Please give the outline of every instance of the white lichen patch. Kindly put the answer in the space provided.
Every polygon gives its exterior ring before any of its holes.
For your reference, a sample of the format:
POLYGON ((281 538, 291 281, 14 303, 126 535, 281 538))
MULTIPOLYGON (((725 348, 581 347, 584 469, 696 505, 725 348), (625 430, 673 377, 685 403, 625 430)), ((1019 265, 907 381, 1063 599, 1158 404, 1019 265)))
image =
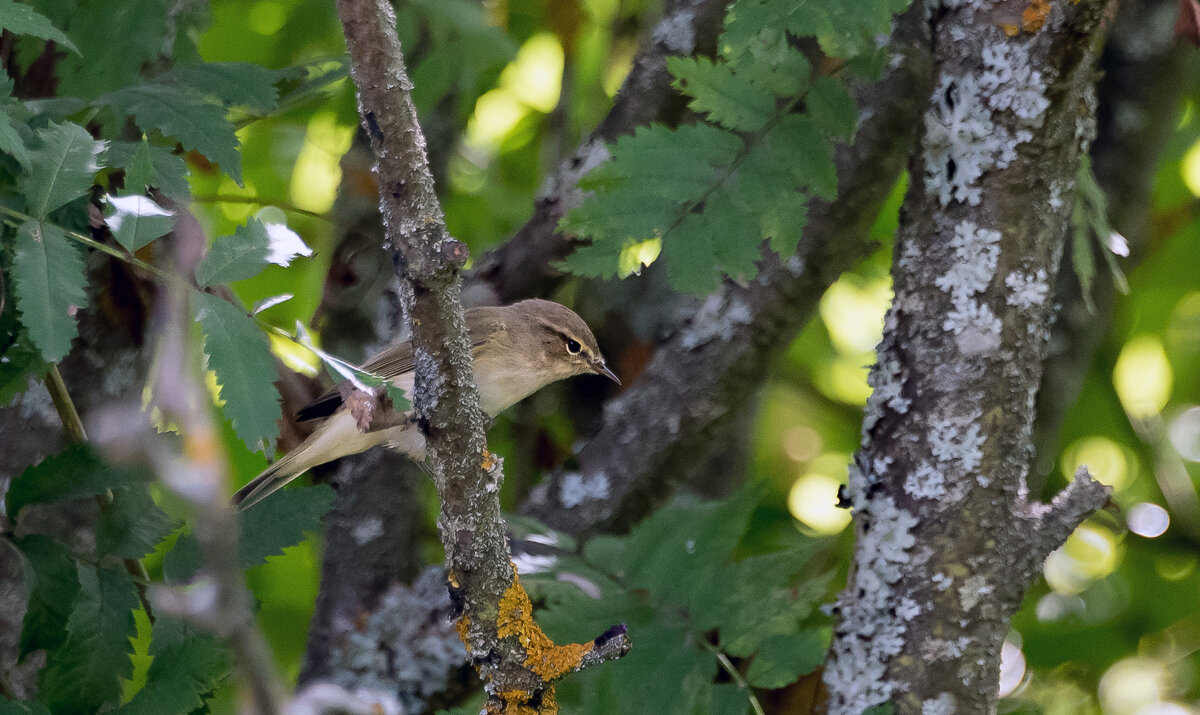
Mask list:
POLYGON ((922 715, 952 715, 956 712, 954 699, 952 695, 948 693, 944 693, 935 698, 925 700, 922 704, 922 715))
POLYGON ((945 480, 943 475, 926 462, 922 462, 915 470, 910 471, 906 477, 904 488, 909 495, 917 499, 942 499, 946 492, 945 480))
POLYGON ((573 508, 589 500, 600 500, 607 499, 610 495, 610 487, 608 477, 603 471, 590 475, 584 475, 577 472, 572 472, 565 475, 561 482, 559 499, 561 504, 568 509, 573 508))
POLYGON ((685 349, 690 350, 716 339, 728 341, 734 336, 737 325, 748 324, 753 320, 753 313, 748 303, 735 296, 725 300, 721 293, 710 295, 701 306, 687 328, 680 337, 680 343, 685 349))
POLYGON ((689 55, 693 53, 695 47, 694 10, 686 9, 670 13, 663 17, 654 27, 652 33, 653 41, 676 53, 684 55, 689 55))
POLYGON ((964 612, 969 612, 986 596, 990 595, 994 591, 994 587, 988 583, 985 574, 976 574, 965 579, 958 589, 960 603, 964 612))
POLYGON ((1000 252, 999 243, 1003 235, 998 231, 981 228, 972 221, 966 220, 955 226, 950 246, 954 251, 954 261, 950 269, 935 281, 936 285, 951 296, 957 302, 987 289, 997 269, 1000 252))
POLYGON ((991 351, 998 347, 1002 323, 989 306, 977 300, 974 296, 985 291, 994 277, 999 261, 1001 232, 980 227, 972 221, 966 220, 956 225, 950 245, 954 252, 950 268, 935 280, 935 285, 951 296, 952 306, 943 323, 943 329, 956 335, 956 343, 962 353, 970 355, 991 351))
MULTIPOLYGON (((954 200, 977 206, 983 194, 978 182, 986 171, 1006 168, 1015 159, 1017 146, 1032 140, 1031 128, 1041 127, 1050 104, 1046 96, 1049 82, 1042 72, 1031 65, 1028 48, 1006 39, 983 48, 982 70, 956 77, 943 75, 933 94, 925 117, 926 133, 924 143, 926 187, 946 207, 954 200), (1015 124, 996 121, 999 113, 1010 113, 1018 119, 1015 124)), ((959 25, 950 27, 951 39, 958 41, 954 35, 959 25)))
POLYGON ((1041 305, 1045 302, 1049 291, 1046 270, 1039 269, 1033 274, 1014 272, 1008 274, 1005 279, 1005 284, 1011 291, 1005 300, 1008 304, 1015 307, 1026 309, 1041 305))
POLYGON ((981 415, 977 410, 964 419, 954 418, 936 418, 931 421, 928 443, 933 456, 943 467, 955 467, 964 473, 971 472, 981 464, 983 457, 982 447, 986 440, 978 423, 981 415))
POLYGON ((940 660, 951 660, 961 657, 970 643, 970 638, 963 636, 953 640, 935 638, 925 642, 921 649, 923 658, 928 662, 932 662, 940 660))
POLYGON ((950 587, 954 579, 941 572, 936 572, 931 578, 931 582, 937 587, 939 591, 944 591, 950 587))
POLYGON ((1035 69, 1030 65, 1028 50, 1017 46, 1013 40, 1004 40, 983 48, 985 70, 980 79, 980 86, 987 94, 988 105, 995 110, 1007 110, 1012 112, 1028 126, 1036 128, 1042 126, 1050 102, 1045 95, 1047 83, 1041 71, 1035 69))
POLYGON ((384 534, 384 524, 382 519, 378 517, 368 517, 356 525, 352 530, 351 535, 356 544, 361 546, 380 537, 384 534))
POLYGON ((899 616, 902 611, 910 619, 915 604, 899 598, 892 585, 899 580, 903 567, 911 561, 910 550, 916 541, 911 532, 917 523, 916 517, 897 506, 890 496, 880 495, 870 500, 866 506, 864 518, 869 518, 870 528, 860 532, 860 543, 857 549, 853 585, 838 598, 841 617, 830 661, 823 676, 831 694, 828 710, 831 714, 859 713, 868 708, 885 702, 891 697, 895 684, 885 678, 886 663, 902 650, 906 619, 899 616))

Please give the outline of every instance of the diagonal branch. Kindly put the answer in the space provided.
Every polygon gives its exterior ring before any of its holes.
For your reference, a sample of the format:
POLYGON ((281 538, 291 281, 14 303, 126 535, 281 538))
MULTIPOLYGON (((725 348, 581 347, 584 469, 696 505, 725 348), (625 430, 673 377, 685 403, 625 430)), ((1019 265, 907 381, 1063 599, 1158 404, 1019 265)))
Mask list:
POLYGON ((532 620, 531 607, 513 567, 499 502, 500 462, 486 451, 486 416, 480 407, 461 302, 459 271, 467 257, 466 247, 448 235, 436 196, 395 27, 396 21, 391 5, 381 0, 339 0, 337 7, 347 43, 362 123, 372 143, 388 247, 401 280, 402 297, 410 319, 416 367, 414 409, 426 433, 428 450, 441 503, 438 527, 446 554, 452 593, 462 606, 457 628, 491 696, 488 707, 492 712, 555 711, 553 682, 588 661, 621 656, 629 647, 624 633, 592 644, 554 646, 532 620))

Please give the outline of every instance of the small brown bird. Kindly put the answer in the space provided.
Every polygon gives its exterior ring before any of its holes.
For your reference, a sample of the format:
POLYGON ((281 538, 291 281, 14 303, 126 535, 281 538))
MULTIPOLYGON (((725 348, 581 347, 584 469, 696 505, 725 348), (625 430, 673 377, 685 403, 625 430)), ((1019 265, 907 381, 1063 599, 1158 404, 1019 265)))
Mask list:
MULTIPOLYGON (((584 321, 570 309, 555 302, 533 299, 502 307, 480 307, 467 310, 465 314, 482 409, 492 417, 550 383, 573 376, 590 373, 603 375, 620 384, 618 377, 608 368, 592 333, 584 321)), ((300 445, 274 463, 235 494, 232 501, 241 509, 249 508, 312 467, 384 444, 419 461, 425 458, 425 437, 411 420, 387 420, 388 428, 362 431, 339 391, 334 389, 298 412, 298 420, 328 418, 300 445)), ((405 342, 380 352, 360 368, 412 394, 414 375, 414 358, 411 343, 405 342)))

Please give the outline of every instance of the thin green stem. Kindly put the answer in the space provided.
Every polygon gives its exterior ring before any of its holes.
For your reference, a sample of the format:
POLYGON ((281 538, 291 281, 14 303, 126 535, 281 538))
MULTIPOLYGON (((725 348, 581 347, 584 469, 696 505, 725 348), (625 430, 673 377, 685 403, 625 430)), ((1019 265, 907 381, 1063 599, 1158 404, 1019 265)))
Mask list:
POLYGON ((193 195, 191 200, 201 203, 222 203, 245 204, 276 207, 282 210, 307 216, 327 222, 332 222, 332 218, 325 214, 309 210, 280 200, 249 196, 243 196, 227 194, 210 194, 206 195, 193 195))
POLYGON ((751 687, 725 653, 705 639, 699 638, 701 644, 715 656, 721 666, 740 689, 745 691, 751 706, 756 715, 766 715, 751 687))

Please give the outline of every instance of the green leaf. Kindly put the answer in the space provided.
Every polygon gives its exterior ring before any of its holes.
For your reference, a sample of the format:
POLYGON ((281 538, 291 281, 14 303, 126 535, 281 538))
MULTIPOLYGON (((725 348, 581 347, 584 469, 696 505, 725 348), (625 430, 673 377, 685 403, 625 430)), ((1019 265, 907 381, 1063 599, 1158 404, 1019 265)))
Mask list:
MULTIPOLYGON (((281 554, 285 548, 301 543, 307 532, 318 530, 321 518, 328 512, 335 494, 331 488, 324 484, 303 488, 292 488, 277 491, 255 506, 253 511, 239 513, 240 534, 239 557, 242 567, 249 568, 264 563, 268 557, 281 554)), ((164 579, 173 584, 189 581, 201 565, 201 556, 198 543, 192 533, 181 535, 165 559, 163 567, 164 579)))
POLYGON ((11 484, 6 495, 6 512, 10 520, 20 520, 21 510, 30 505, 50 503, 102 494, 113 488, 135 483, 141 476, 130 470, 116 469, 101 461, 87 445, 72 445, 59 454, 48 457, 37 464, 24 470, 11 484))
POLYGON ((773 96, 735 73, 734 67, 727 63, 716 63, 705 57, 669 56, 667 60, 668 69, 676 78, 675 86, 692 97, 689 107, 698 112, 706 113, 709 120, 736 131, 755 132, 762 128, 771 118, 775 111, 775 100, 773 96))
POLYGON ((187 177, 188 171, 184 160, 165 147, 157 146, 143 140, 139 142, 111 142, 105 155, 106 162, 111 166, 123 168, 125 172, 125 193, 140 193, 151 187, 158 188, 169 196, 186 197, 190 190, 187 177))
POLYGON ((807 103, 807 112, 819 130, 828 136, 837 138, 848 142, 852 140, 857 127, 858 117, 857 107, 845 84, 828 77, 821 77, 814 81, 806 97, 807 103))
POLYGON ((50 711, 42 703, 38 702, 12 701, 0 699, 0 715, 51 715, 50 711))
POLYGON ((116 703, 121 694, 120 678, 129 678, 132 669, 130 640, 136 633, 133 610, 139 606, 137 590, 128 573, 117 567, 99 569, 82 565, 78 570, 80 590, 75 606, 68 621, 66 643, 50 654, 45 668, 40 675, 39 683, 42 700, 57 714, 94 713, 103 705, 116 703))
POLYGON ((238 185, 242 185, 240 145, 234 125, 228 120, 226 109, 194 93, 175 87, 158 84, 144 84, 116 90, 99 98, 97 102, 108 105, 120 114, 133 116, 137 126, 147 133, 157 130, 166 136, 175 138, 186 150, 197 151, 218 164, 238 185))
POLYGON ((177 65, 160 78, 160 82, 214 97, 227 107, 244 106, 256 112, 265 113, 274 110, 278 101, 278 92, 274 86, 281 78, 281 73, 256 64, 237 62, 205 62, 200 64, 177 65))
POLYGON ((29 212, 37 218, 44 218, 52 211, 86 194, 93 184, 94 177, 101 167, 98 158, 105 147, 105 143, 94 140, 87 130, 75 123, 52 123, 37 132, 43 146, 31 151, 28 170, 22 178, 21 189, 25 196, 29 212))
POLYGON ((29 337, 47 362, 57 362, 70 351, 71 343, 77 334, 76 312, 87 305, 86 282, 87 278, 82 258, 75 246, 70 243, 62 229, 52 223, 30 220, 21 225, 15 238, 12 272, 16 301, 29 337))
POLYGON ((79 50, 63 32, 54 26, 50 20, 27 4, 19 4, 9 0, 0 0, 0 29, 6 30, 15 35, 28 35, 55 42, 60 45, 69 49, 78 54, 79 50))
POLYGON ((108 196, 105 221, 117 241, 129 251, 134 252, 174 229, 174 213, 163 208, 151 199, 138 193, 125 196, 108 196))
POLYGON ((16 119, 4 111, 0 111, 0 150, 14 157, 21 166, 28 169, 32 160, 30 152, 16 126, 16 119))
POLYGON ((25 576, 29 591, 28 605, 21 632, 18 654, 20 659, 37 649, 53 650, 64 642, 67 635, 66 626, 80 586, 76 563, 67 546, 45 535, 31 534, 13 542, 24 556, 25 576))
POLYGON ((252 217, 246 224, 237 228, 234 235, 221 237, 214 242, 196 269, 196 280, 200 286, 211 286, 250 278, 258 274, 267 264, 270 251, 270 239, 264 224, 252 217))
POLYGON ((125 705, 116 711, 122 715, 157 715, 161 713, 190 713, 203 706, 207 695, 217 688, 230 673, 233 663, 231 655, 219 640, 207 634, 197 633, 176 618, 160 617, 153 626, 153 637, 149 653, 154 659, 149 669, 145 686, 125 705))
POLYGON ((688 214, 681 223, 664 238, 662 253, 666 258, 669 277, 673 286, 678 290, 696 294, 702 294, 714 289, 718 285, 713 237, 702 217, 695 214, 688 214))
POLYGON ((196 293, 198 304, 196 314, 205 336, 204 349, 209 358, 209 366, 216 374, 225 413, 238 435, 252 451, 263 451, 278 435, 277 421, 282 413, 274 382, 278 376, 266 337, 254 321, 242 310, 220 297, 205 293, 196 293))
POLYGON ((746 675, 748 681, 755 687, 773 689, 783 687, 797 680, 800 676, 814 671, 824 661, 830 638, 829 629, 813 629, 796 633, 776 635, 765 640, 756 654, 746 675))
MULTIPOLYGON (((66 4, 69 19, 64 24, 67 33, 80 48, 80 55, 69 55, 62 60, 55 75, 59 78, 58 95, 91 98, 112 90, 139 82, 144 68, 170 53, 163 43, 168 31, 168 12, 176 23, 186 17, 186 11, 164 0, 93 1, 66 4)), ((189 32, 190 28, 175 26, 175 32, 189 32)))
POLYGON ((169 518, 155 503, 146 484, 134 484, 115 490, 113 501, 102 509, 96 528, 97 554, 114 556, 124 559, 141 559, 149 553, 179 525, 169 518))

